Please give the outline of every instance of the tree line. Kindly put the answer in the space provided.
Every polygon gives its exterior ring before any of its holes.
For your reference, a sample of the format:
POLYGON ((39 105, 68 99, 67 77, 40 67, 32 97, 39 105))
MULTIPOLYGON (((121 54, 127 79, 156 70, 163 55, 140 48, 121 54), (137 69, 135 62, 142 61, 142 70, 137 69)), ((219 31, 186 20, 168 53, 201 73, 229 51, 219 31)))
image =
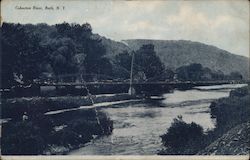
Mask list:
POLYGON ((71 24, 64 22, 64 23, 52 25, 42 24, 38 24, 34 25, 30 24, 23 24, 3 23, 1 27, 2 37, 1 41, 2 45, 1 60, 2 58, 1 71, 1 84, 4 89, 19 84, 27 85, 32 84, 36 79, 53 78, 59 75, 70 74, 77 74, 81 75, 92 74, 99 74, 106 75, 115 79, 124 80, 129 79, 132 55, 133 53, 135 55, 134 72, 134 81, 170 81, 176 78, 180 80, 211 80, 224 79, 226 78, 241 79, 242 77, 239 73, 235 72, 229 75, 225 75, 219 71, 215 72, 201 66, 201 64, 192 64, 188 66, 183 66, 175 70, 171 70, 161 62, 154 49, 154 45, 150 44, 144 45, 136 51, 119 53, 113 58, 107 58, 106 53, 106 49, 102 42, 102 38, 92 33, 92 26, 88 23, 81 24, 71 23, 71 24))
POLYGON ((20 24, 4 23, 1 28, 2 32, 2 73, 3 77, 2 82, 2 86, 13 86, 18 80, 25 84, 30 84, 36 79, 70 73, 94 73, 111 74, 110 71, 111 64, 108 59, 104 57, 105 53, 105 47, 101 44, 101 40, 93 36, 91 24, 86 23, 81 25, 64 23, 50 26, 46 24, 40 24, 34 25, 28 24, 24 25, 20 24))
MULTIPOLYGON (((102 43, 102 37, 93 35, 91 25, 87 23, 81 25, 73 23, 71 24, 65 22, 63 23, 50 26, 46 24, 39 24, 35 25, 29 24, 22 25, 24 24, 3 23, 1 28, 2 34, 2 50, 1 54, 2 62, 1 76, 2 75, 1 83, 4 88, 13 86, 17 84, 31 84, 37 79, 53 77, 66 74, 100 74, 123 79, 127 79, 130 71, 131 59, 131 53, 123 53, 116 57, 114 61, 106 57, 106 49, 102 43)), ((152 48, 147 49, 146 45, 136 52, 138 52, 136 59, 140 59, 140 63, 137 63, 136 68, 138 68, 138 75, 144 75, 148 77, 151 77, 161 73, 164 67, 152 48)))

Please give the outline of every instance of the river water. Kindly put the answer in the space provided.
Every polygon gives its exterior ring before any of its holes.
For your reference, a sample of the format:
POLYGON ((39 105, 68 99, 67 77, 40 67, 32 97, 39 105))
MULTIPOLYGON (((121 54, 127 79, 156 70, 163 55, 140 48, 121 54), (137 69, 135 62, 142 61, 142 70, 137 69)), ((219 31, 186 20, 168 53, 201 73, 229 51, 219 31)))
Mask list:
POLYGON ((220 98, 229 96, 229 92, 234 88, 241 87, 245 85, 236 84, 238 85, 226 85, 210 86, 198 87, 185 91, 175 90, 171 93, 164 94, 159 97, 153 97, 149 100, 143 100, 119 104, 110 105, 98 108, 100 110, 108 115, 114 122, 114 127, 112 135, 97 138, 88 143, 83 147, 79 149, 71 151, 69 155, 156 155, 163 147, 161 141, 160 135, 164 134, 170 126, 173 121, 178 115, 182 115, 184 121, 189 123, 194 122, 201 125, 205 131, 212 130, 215 126, 215 120, 211 118, 209 106, 212 101, 220 98))

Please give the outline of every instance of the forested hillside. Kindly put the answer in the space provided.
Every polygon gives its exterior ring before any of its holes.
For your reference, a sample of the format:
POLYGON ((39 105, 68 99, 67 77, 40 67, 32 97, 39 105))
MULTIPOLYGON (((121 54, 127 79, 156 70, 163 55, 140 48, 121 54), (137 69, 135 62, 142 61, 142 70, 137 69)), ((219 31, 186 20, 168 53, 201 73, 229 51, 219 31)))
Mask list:
POLYGON ((182 40, 177 41, 171 40, 158 40, 136 39, 132 39, 130 40, 124 40, 125 44, 126 42, 130 48, 136 50, 145 44, 153 44, 155 47, 156 54, 160 57, 161 61, 167 66, 172 69, 175 69, 184 65, 188 65, 192 63, 199 63, 203 65, 201 66, 207 67, 215 71, 221 71, 225 74, 229 74, 231 72, 236 71, 241 73, 245 78, 249 78, 249 58, 233 54, 224 50, 218 48, 214 46, 207 45, 202 43, 182 40))
POLYGON ((144 40, 127 40, 120 43, 93 33, 91 25, 87 23, 83 24, 65 23, 52 25, 42 24, 21 24, 3 23, 1 27, 2 35, 2 46, 1 59, 2 57, 1 83, 4 88, 13 86, 17 84, 24 84, 28 85, 38 80, 54 79, 59 76, 72 74, 79 75, 78 79, 82 79, 91 81, 106 80, 114 80, 125 81, 129 79, 132 56, 134 53, 134 81, 152 81, 156 80, 160 81, 173 80, 176 73, 180 80, 205 80, 228 79, 241 79, 243 75, 246 79, 248 72, 248 58, 231 54, 215 47, 195 42, 185 41, 166 41, 144 40))
MULTIPOLYGON (((78 74, 82 76, 77 78, 80 78, 86 80, 87 75, 92 75, 88 77, 90 81, 110 79, 120 79, 124 80, 129 78, 132 51, 128 47, 122 43, 113 41, 92 33, 92 28, 90 24, 86 23, 81 25, 79 24, 70 24, 65 22, 63 23, 50 26, 46 24, 39 24, 35 25, 29 24, 22 25, 22 24, 3 23, 1 28, 2 32, 2 50, 1 54, 2 60, 2 83, 3 87, 10 87, 16 84, 30 84, 37 80, 46 79, 69 74, 78 74), (104 75, 101 79, 100 75, 104 75)), ((151 78, 164 73, 165 67, 156 55, 153 46, 148 47, 150 48, 145 47, 138 50, 136 55, 137 59, 140 59, 140 64, 135 65, 135 77, 151 78), (150 67, 148 66, 149 62, 152 63, 150 67)))
POLYGON ((44 76, 51 76, 63 74, 80 72, 87 73, 96 73, 111 74, 109 69, 111 65, 108 59, 104 57, 106 52, 105 47, 101 44, 101 40, 93 36, 91 27, 88 23, 80 25, 78 24, 72 24, 64 23, 51 26, 44 24, 33 25, 29 24, 25 25, 4 23, 2 26, 2 65, 3 85, 9 85, 13 83, 13 81, 18 79, 24 83, 29 83, 35 79, 44 76))

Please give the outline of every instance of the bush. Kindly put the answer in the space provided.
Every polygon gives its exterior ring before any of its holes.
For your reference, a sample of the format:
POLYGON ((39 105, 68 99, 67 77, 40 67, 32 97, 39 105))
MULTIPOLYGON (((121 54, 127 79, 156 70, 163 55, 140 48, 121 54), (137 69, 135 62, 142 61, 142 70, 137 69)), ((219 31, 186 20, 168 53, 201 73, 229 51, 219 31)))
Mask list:
POLYGON ((164 146, 167 147, 166 150, 161 151, 159 154, 195 154, 210 144, 230 129, 234 127, 239 124, 245 123, 250 121, 249 115, 250 111, 249 104, 250 106, 250 96, 249 94, 250 88, 249 86, 240 88, 234 90, 230 92, 230 97, 226 98, 222 98, 216 101, 212 102, 210 106, 212 118, 216 118, 216 127, 215 129, 204 134, 202 127, 194 123, 188 124, 184 122, 181 118, 175 119, 171 126, 168 130, 167 133, 161 136, 164 146))
POLYGON ((249 105, 250 107, 250 102, 249 87, 244 87, 231 91, 230 93, 230 97, 228 98, 223 98, 218 100, 214 102, 210 105, 212 117, 216 118, 216 130, 222 133, 226 131, 239 124, 244 123, 250 120, 249 116, 250 114, 250 110, 249 105))
POLYGON ((169 129, 168 129, 167 133, 161 136, 163 144, 167 149, 167 151, 166 149, 167 154, 194 154, 198 152, 200 148, 204 146, 204 139, 203 128, 195 123, 188 124, 183 121, 180 117, 178 119, 174 119, 174 121, 169 129))
POLYGON ((3 124, 2 141, 2 154, 13 155, 27 155, 42 154, 42 153, 46 146, 46 144, 43 136, 40 135, 41 129, 40 127, 35 124, 31 122, 19 122, 15 123, 9 122, 7 124, 3 124))
POLYGON ((250 86, 246 86, 248 87, 244 87, 233 90, 230 92, 230 97, 235 97, 233 96, 237 97, 241 97, 249 95, 250 86))

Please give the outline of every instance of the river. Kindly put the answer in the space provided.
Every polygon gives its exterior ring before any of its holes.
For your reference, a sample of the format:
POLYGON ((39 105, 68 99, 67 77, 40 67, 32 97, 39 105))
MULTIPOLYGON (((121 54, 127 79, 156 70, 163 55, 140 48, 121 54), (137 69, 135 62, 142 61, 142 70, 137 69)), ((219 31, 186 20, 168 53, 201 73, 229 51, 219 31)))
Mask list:
POLYGON ((178 115, 182 115, 184 121, 189 123, 194 122, 201 125, 204 129, 204 131, 212 130, 215 126, 215 119, 211 119, 209 106, 212 101, 220 98, 229 96, 229 92, 234 88, 242 87, 245 84, 235 84, 233 85, 227 85, 209 86, 197 87, 190 90, 183 91, 179 90, 175 90, 171 93, 164 94, 159 97, 151 97, 151 99, 143 99, 139 101, 105 106, 98 108, 101 111, 106 113, 114 122, 114 127, 112 135, 100 137, 93 140, 80 149, 74 150, 69 153, 71 155, 156 155, 163 147, 161 141, 160 135, 164 134, 170 126, 173 121, 178 115))

